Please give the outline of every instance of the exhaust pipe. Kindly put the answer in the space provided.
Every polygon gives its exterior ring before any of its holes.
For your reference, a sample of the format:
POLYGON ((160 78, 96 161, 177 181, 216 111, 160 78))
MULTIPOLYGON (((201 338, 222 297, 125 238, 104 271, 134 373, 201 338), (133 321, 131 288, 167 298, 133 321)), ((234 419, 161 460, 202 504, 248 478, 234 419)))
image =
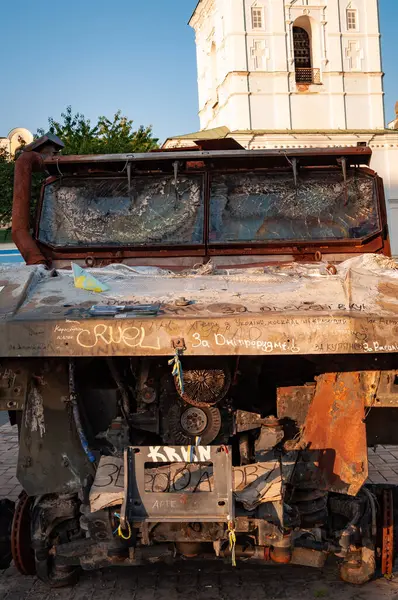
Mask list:
POLYGON ((39 153, 32 151, 25 151, 20 155, 15 164, 14 184, 12 218, 12 238, 18 249, 21 253, 27 265, 47 264, 47 261, 34 240, 30 232, 30 212, 32 180, 32 172, 45 171, 43 158, 39 153))

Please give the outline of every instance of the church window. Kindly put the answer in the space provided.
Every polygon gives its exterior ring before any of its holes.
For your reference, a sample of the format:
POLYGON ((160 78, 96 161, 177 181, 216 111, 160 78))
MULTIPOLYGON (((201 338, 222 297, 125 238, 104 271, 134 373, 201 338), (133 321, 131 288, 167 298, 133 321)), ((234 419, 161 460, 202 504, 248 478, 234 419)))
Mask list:
POLYGON ((347 30, 356 30, 357 28, 357 11, 354 9, 347 9, 347 30))
POLYGON ((258 7, 253 7, 252 10, 252 28, 255 29, 262 29, 263 27, 263 9, 258 7))
POLYGON ((296 77, 296 83, 314 83, 313 78, 314 73, 312 67, 311 49, 310 38, 306 30, 301 27, 293 27, 294 52, 296 77))

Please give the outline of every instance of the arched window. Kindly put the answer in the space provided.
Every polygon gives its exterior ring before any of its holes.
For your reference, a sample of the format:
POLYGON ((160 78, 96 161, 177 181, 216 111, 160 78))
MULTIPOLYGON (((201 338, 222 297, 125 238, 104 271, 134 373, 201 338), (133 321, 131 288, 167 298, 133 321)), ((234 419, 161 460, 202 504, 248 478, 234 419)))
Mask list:
POLYGON ((310 23, 307 18, 305 22, 301 22, 293 27, 293 35, 294 53, 296 80, 297 83, 308 84, 320 84, 320 70, 313 67, 313 59, 311 43, 311 34, 312 32, 310 23), (303 23, 303 27, 298 25, 303 23))
POLYGON ((294 53, 296 76, 296 82, 306 82, 304 83, 312 82, 312 77, 308 79, 311 74, 312 67, 310 38, 306 30, 301 27, 293 27, 294 53))

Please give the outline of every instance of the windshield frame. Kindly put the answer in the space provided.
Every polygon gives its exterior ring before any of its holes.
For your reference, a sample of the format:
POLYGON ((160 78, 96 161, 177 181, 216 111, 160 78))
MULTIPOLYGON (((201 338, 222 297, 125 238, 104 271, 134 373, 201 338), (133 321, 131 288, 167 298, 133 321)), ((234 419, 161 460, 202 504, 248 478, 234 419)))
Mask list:
MULTIPOLYGON (((186 256, 238 255, 246 254, 269 255, 287 254, 302 255, 320 250, 324 253, 346 252, 350 253, 371 252, 383 252, 388 242, 387 216, 385 203, 383 182, 370 167, 351 167, 349 171, 356 169, 375 181, 375 191, 380 228, 373 233, 362 238, 349 239, 281 240, 266 241, 260 240, 251 241, 213 242, 209 240, 211 178, 220 174, 245 173, 271 174, 285 172, 293 175, 291 168, 253 168, 249 166, 242 168, 213 168, 208 164, 203 164, 203 168, 188 169, 181 168, 179 175, 201 175, 203 180, 204 220, 204 233, 203 244, 193 244, 121 245, 85 246, 71 247, 51 244, 40 241, 39 236, 40 222, 45 188, 63 177, 52 175, 43 184, 37 209, 34 236, 38 244, 45 254, 53 258, 70 259, 74 257, 83 258, 90 255, 113 259, 118 257, 122 259, 131 257, 186 256)), ((113 174, 100 171, 94 174, 83 169, 76 173, 72 177, 106 177, 113 174)), ((316 167, 302 167, 307 171, 331 171, 343 173, 338 166, 322 166, 316 167)), ((156 175, 153 171, 140 171, 136 174, 141 177, 156 175)), ((164 177, 164 172, 158 175, 164 177)))
MULTIPOLYGON (((202 230, 202 242, 166 243, 154 243, 146 242, 126 244, 121 243, 105 244, 97 243, 89 244, 79 243, 65 245, 52 243, 44 240, 41 237, 42 222, 46 189, 55 183, 62 182, 62 179, 75 181, 79 179, 84 180, 93 179, 103 180, 107 179, 116 181, 125 179, 127 185, 127 178, 118 173, 112 174, 85 174, 73 175, 69 174, 64 177, 51 177, 46 180, 42 187, 38 209, 35 230, 35 237, 39 243, 55 250, 60 250, 71 252, 83 249, 94 252, 104 249, 111 249, 116 250, 120 248, 138 249, 142 249, 146 250, 153 249, 154 251, 165 248, 190 248, 194 249, 205 248, 206 233, 205 226, 207 221, 206 206, 206 179, 203 173, 186 173, 180 172, 179 177, 194 177, 199 180, 201 197, 200 204, 200 210, 203 215, 202 230)), ((148 173, 138 174, 138 173, 131 177, 131 182, 135 179, 165 179, 166 175, 170 180, 169 174, 159 173, 148 173)))

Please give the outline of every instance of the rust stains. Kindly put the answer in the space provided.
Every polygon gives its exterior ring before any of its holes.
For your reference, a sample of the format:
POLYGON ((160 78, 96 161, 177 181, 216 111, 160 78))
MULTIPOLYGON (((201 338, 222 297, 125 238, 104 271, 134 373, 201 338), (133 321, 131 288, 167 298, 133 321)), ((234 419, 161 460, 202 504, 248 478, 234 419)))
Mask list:
POLYGON ((379 283, 378 288, 379 293, 382 295, 391 297, 395 299, 398 297, 398 284, 395 284, 391 282, 383 282, 383 281, 379 283))
POLYGON ((318 377, 316 391, 305 422, 303 436, 305 444, 312 450, 319 452, 318 465, 323 474, 327 488, 331 491, 356 495, 368 477, 368 470, 366 436, 366 430, 364 420, 364 399, 360 373, 355 372, 345 373, 327 373, 318 377))
POLYGON ((28 265, 43 264, 47 262, 30 233, 30 209, 32 176, 32 172, 44 171, 44 164, 43 159, 37 152, 23 152, 17 160, 15 165, 14 186, 12 218, 12 237, 14 242, 28 265))

